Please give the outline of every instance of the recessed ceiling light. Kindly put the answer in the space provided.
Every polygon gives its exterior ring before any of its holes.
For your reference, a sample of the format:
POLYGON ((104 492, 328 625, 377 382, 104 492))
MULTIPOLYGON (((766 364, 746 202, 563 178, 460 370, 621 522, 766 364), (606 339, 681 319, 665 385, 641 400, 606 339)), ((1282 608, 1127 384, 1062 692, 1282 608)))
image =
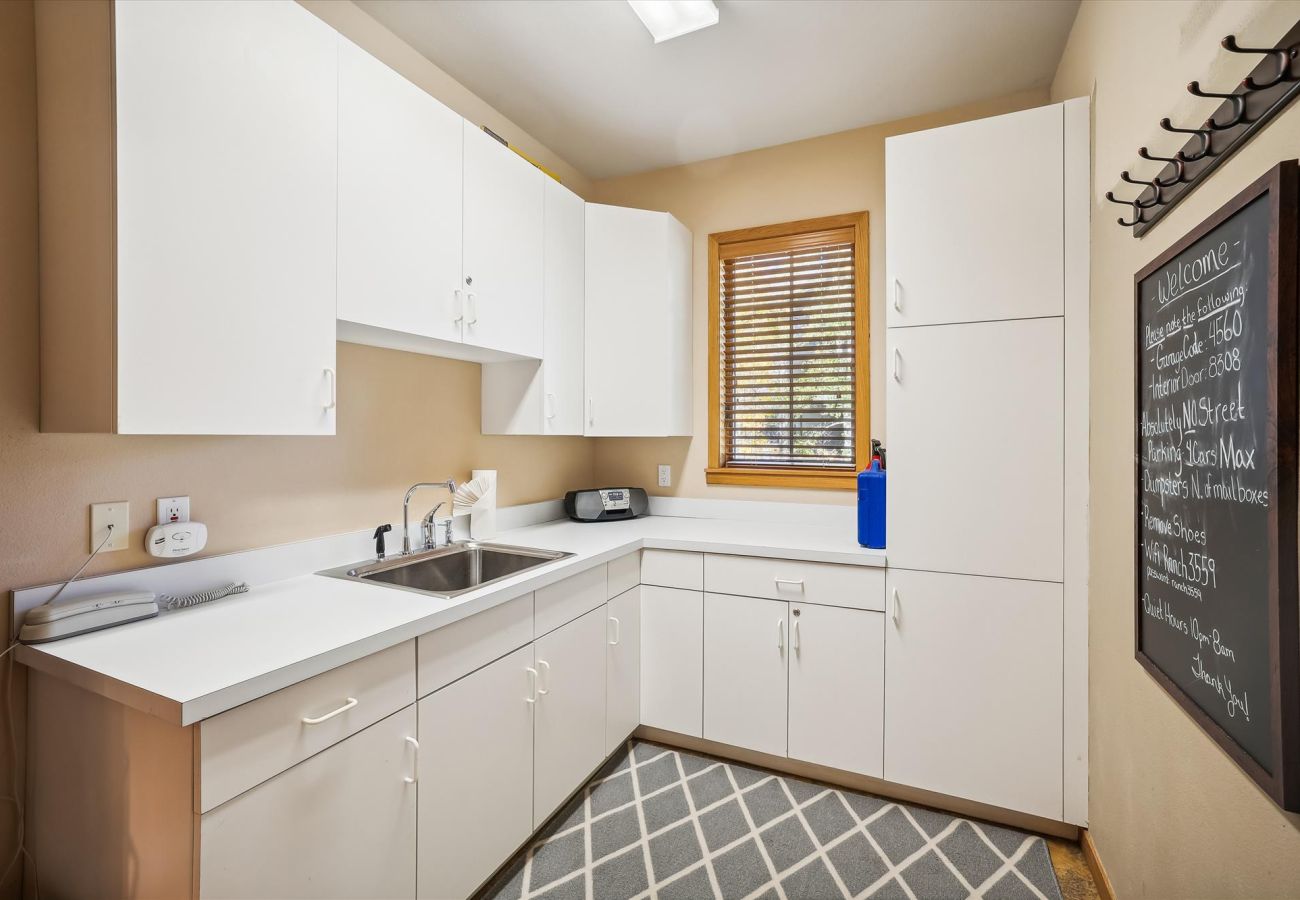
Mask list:
POLYGON ((713 0, 626 0, 653 37, 656 44, 716 24, 719 20, 719 12, 713 0))

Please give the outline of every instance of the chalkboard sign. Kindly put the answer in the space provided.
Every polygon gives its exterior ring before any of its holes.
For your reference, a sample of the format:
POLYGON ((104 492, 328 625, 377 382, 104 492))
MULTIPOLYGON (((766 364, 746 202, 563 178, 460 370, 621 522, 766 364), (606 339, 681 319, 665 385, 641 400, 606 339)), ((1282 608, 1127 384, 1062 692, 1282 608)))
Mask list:
POLYGON ((1295 161, 1276 167, 1135 276, 1136 344, 1136 659, 1277 803, 1289 810, 1300 810, 1300 612, 1297 608, 1297 201, 1300 179, 1295 161))

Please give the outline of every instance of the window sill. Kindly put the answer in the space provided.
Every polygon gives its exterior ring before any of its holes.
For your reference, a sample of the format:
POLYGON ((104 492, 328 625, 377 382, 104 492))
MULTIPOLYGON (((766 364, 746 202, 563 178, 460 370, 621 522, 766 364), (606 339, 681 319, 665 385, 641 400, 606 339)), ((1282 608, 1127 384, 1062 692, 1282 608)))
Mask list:
POLYGON ((857 472, 839 472, 781 469, 739 468, 706 468, 706 484, 846 490, 856 489, 857 472))

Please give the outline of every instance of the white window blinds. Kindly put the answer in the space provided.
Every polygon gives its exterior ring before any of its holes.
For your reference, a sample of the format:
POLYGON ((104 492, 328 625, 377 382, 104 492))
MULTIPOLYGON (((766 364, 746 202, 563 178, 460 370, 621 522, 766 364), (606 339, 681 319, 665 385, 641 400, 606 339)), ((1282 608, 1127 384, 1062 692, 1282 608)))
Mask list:
POLYGON ((857 463, 856 432, 857 363, 858 325, 855 230, 846 228, 728 244, 719 253, 719 422, 722 465, 730 468, 801 469, 852 471, 857 463))

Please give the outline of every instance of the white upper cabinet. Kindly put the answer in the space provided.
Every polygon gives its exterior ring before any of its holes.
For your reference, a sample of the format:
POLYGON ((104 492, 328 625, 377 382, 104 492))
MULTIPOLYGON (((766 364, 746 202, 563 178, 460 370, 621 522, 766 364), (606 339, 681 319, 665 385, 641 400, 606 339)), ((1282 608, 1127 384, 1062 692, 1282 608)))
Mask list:
POLYGON ((462 330, 458 305, 462 262, 462 118, 426 92, 348 40, 340 37, 338 89, 338 315, 341 335, 364 335, 363 327, 455 342, 461 341, 462 330))
POLYGON ((43 430, 178 434, 333 434, 335 426, 335 331, 337 64, 336 33, 296 3, 118 2, 108 16, 78 4, 56 5, 38 15, 37 41, 43 73, 39 90, 42 277, 42 426, 43 430))
POLYGON ((544 205, 543 362, 524 361, 484 364, 482 388, 482 429, 483 433, 583 435, 585 251, 585 203, 581 198, 551 178, 545 178, 544 205))
POLYGON ((886 140, 886 235, 887 323, 890 327, 1062 315, 1064 311, 1063 107, 1059 104, 895 137, 886 140))
POLYGON ((471 123, 464 122, 464 180, 463 249, 464 343, 512 355, 540 359, 543 354, 543 275, 544 189, 547 178, 540 170, 471 123))
POLYGON ((593 204, 586 205, 586 388, 585 433, 589 436, 663 436, 692 434, 691 275, 691 233, 668 213, 593 204))
POLYGON ((116 7, 118 431, 127 433, 334 434, 336 154, 336 51, 334 31, 296 4, 207 4, 121 3, 116 7), (158 366, 171 353, 184 361, 184 374, 158 366))
POLYGON ((890 567, 1055 581, 1063 577, 1064 329, 1062 318, 1039 319, 891 330, 888 341, 887 372, 889 499, 886 513, 890 567))

